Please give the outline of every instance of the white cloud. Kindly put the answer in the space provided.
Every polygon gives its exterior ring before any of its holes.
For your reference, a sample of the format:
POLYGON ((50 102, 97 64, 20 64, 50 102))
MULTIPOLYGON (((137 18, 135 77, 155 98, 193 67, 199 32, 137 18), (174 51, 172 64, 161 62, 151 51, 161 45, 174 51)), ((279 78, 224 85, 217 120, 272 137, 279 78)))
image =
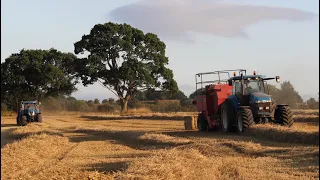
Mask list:
POLYGON ((263 21, 274 20, 302 21, 313 19, 316 15, 313 13, 290 8, 245 5, 228 3, 220 1, 190 0, 144 0, 133 4, 124 6, 114 9, 111 13, 111 17, 115 20, 122 23, 128 23, 145 31, 159 34, 162 37, 168 39, 187 39, 192 40, 188 33, 204 33, 226 37, 246 37, 245 28, 249 26, 263 21))

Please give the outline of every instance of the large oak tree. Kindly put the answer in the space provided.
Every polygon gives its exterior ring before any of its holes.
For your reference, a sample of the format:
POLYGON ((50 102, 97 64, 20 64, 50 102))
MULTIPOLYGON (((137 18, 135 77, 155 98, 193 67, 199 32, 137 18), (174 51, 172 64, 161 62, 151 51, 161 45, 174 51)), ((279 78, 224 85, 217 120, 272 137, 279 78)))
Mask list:
POLYGON ((173 77, 173 72, 165 66, 168 64, 168 58, 165 54, 166 45, 155 34, 149 33, 144 34, 141 30, 134 28, 127 24, 118 24, 109 22, 109 23, 95 25, 91 30, 90 34, 82 36, 82 39, 74 44, 76 54, 80 54, 89 53, 87 57, 78 59, 76 63, 76 69, 78 77, 80 77, 84 86, 98 82, 107 88, 119 97, 122 109, 122 111, 127 111, 127 103, 136 93, 144 89, 157 88, 168 90, 175 93, 178 89, 177 84, 173 77))
POLYGON ((43 98, 50 96, 54 96, 69 95, 76 90, 75 86, 77 82, 76 82, 73 63, 77 57, 71 53, 63 53, 55 49, 45 50, 27 50, 23 49, 18 53, 13 54, 4 60, 6 61, 1 64, 1 102, 6 104, 13 108, 17 105, 17 103, 23 100, 40 100, 43 98))

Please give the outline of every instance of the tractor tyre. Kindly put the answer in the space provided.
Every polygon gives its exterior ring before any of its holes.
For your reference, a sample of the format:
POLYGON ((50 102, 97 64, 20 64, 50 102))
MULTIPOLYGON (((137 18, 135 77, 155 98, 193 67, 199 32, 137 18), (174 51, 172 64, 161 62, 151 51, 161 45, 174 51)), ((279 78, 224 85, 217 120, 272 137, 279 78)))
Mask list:
POLYGON ((276 123, 281 124, 279 125, 291 127, 292 126, 294 121, 293 118, 293 114, 291 110, 288 106, 281 106, 281 105, 277 107, 275 111, 275 117, 276 123))
POLYGON ((208 131, 208 123, 203 114, 199 114, 198 116, 197 123, 198 130, 199 132, 203 132, 208 131))
POLYGON ((28 124, 27 117, 28 116, 23 115, 21 116, 20 116, 19 120, 19 124, 20 126, 24 126, 28 124))
POLYGON ((231 131, 233 126, 233 122, 235 118, 235 115, 232 104, 228 101, 225 101, 222 106, 221 111, 221 125, 223 132, 227 132, 231 131))
POLYGON ((242 132, 247 130, 248 129, 254 124, 254 120, 253 115, 251 109, 243 108, 239 108, 239 109, 236 116, 236 123, 237 131, 238 133, 242 133, 242 132))
POLYGON ((42 114, 37 114, 37 116, 36 121, 40 123, 42 123, 42 114))

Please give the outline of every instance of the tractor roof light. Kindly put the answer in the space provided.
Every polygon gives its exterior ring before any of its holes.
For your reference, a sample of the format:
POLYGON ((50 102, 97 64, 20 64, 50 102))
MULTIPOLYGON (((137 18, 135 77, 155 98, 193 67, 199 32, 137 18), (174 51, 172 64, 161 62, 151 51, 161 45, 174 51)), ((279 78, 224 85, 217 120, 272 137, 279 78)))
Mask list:
POLYGON ((256 71, 253 71, 253 75, 256 75, 256 71))
POLYGON ((233 75, 236 76, 236 72, 234 72, 233 75))

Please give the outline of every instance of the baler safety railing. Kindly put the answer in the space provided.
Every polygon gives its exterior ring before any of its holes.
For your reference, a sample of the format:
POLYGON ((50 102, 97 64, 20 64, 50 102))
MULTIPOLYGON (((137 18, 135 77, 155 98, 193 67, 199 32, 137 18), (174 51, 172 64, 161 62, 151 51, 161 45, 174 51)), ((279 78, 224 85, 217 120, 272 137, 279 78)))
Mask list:
POLYGON ((220 76, 222 74, 228 74, 228 78, 230 78, 230 72, 238 72, 239 74, 240 75, 243 71, 245 76, 246 74, 246 70, 244 69, 237 69, 233 70, 225 70, 209 72, 198 73, 195 75, 196 85, 196 90, 195 92, 197 97, 198 89, 198 84, 201 84, 201 89, 203 89, 203 85, 206 84, 211 83, 215 83, 220 84, 221 87, 221 82, 225 82, 229 81, 225 79, 221 79, 220 76), (211 75, 214 74, 218 75, 218 80, 208 81, 203 81, 203 75, 211 75), (198 78, 196 77, 200 77, 201 81, 198 82, 198 78))

